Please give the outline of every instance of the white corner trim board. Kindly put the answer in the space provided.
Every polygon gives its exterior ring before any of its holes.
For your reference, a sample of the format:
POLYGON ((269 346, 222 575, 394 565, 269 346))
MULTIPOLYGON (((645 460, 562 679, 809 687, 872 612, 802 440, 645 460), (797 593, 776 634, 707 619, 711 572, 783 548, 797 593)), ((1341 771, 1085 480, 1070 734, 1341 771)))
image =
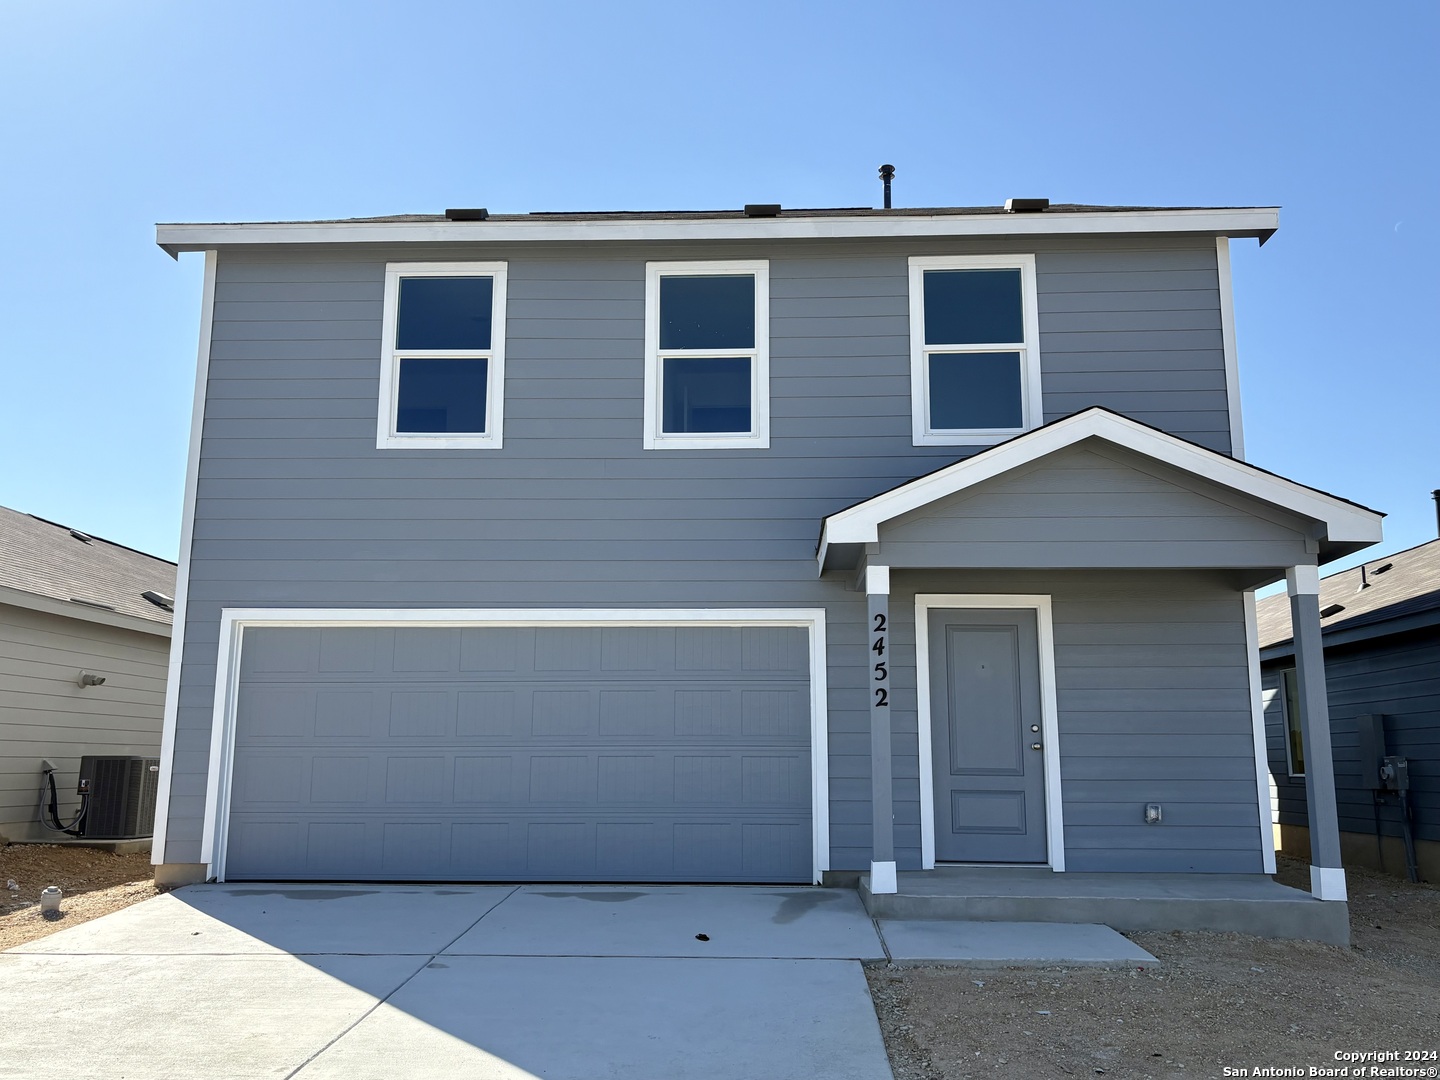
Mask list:
POLYGON ((1277 207, 1108 211, 1050 211, 1032 214, 974 214, 809 216, 797 210, 769 219, 560 219, 542 216, 489 221, 362 221, 246 223, 158 223, 155 242, 170 254, 229 244, 456 242, 712 240, 738 239, 883 238, 1191 233, 1267 239, 1279 226, 1277 207))
POLYGON ((828 714, 826 613, 818 608, 606 609, 556 609, 224 609, 221 615, 201 856, 209 878, 224 882, 240 664, 245 629, 263 627, 373 627, 396 626, 450 627, 623 626, 794 626, 809 631, 813 876, 817 884, 829 867, 828 714))
POLYGON ((177 725, 179 689, 185 636, 189 576, 193 539, 201 441, 213 328, 218 252, 208 249, 205 253, 196 373, 182 512, 182 525, 173 608, 171 642, 167 671, 162 727, 160 762, 152 841, 152 864, 164 864, 177 725))
POLYGON ((1217 264, 1222 338, 1229 424, 1232 456, 1238 460, 1245 460, 1245 450, 1239 381, 1239 369, 1235 327, 1235 319, 1229 236, 1216 237, 1217 264))
POLYGON ((932 609, 1028 609, 1036 612, 1046 799, 1047 853, 1052 871, 1065 871, 1062 792, 1058 730, 1058 701, 1056 685, 1053 620, 1049 594, 917 594, 915 598, 915 620, 918 705, 918 741, 922 870, 935 868, 935 819, 928 616, 932 609))
POLYGON ((1098 438, 1267 503, 1325 524, 1327 537, 1334 542, 1378 542, 1381 538, 1381 514, 1267 472, 1108 411, 1094 407, 1025 434, 825 518, 817 560, 823 572, 829 545, 844 543, 878 543, 880 524, 1090 438, 1098 438))
POLYGON ((1261 855, 1263 873, 1272 874, 1276 872, 1276 859, 1270 800, 1270 778, 1268 765, 1261 671, 1259 657, 1257 611, 1255 592, 1247 589, 1243 594, 1248 677, 1252 725, 1252 738, 1257 790, 1261 855))

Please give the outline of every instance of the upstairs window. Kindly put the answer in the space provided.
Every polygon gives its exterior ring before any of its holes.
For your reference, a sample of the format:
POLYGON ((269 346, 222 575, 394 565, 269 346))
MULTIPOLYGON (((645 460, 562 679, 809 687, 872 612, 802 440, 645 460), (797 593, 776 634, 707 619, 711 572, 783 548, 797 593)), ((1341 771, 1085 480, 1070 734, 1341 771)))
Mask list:
POLYGON ((386 267, 378 440, 379 448, 500 448, 502 432, 506 267, 504 263, 391 263, 386 267))
POLYGON ((1042 423, 1034 256, 1026 255, 955 257, 912 257, 910 263, 913 441, 915 445, 992 445, 1042 423))
POLYGON ((644 443, 646 449, 767 447, 769 442, 768 307, 768 263, 752 262, 647 263, 644 443))

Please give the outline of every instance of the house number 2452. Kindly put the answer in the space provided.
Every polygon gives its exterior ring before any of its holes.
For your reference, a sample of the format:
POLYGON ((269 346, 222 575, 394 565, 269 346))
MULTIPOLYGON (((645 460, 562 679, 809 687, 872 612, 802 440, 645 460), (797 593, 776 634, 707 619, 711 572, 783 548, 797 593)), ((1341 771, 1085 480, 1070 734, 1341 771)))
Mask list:
MULTIPOLYGON (((874 617, 874 624, 872 628, 872 643, 871 650, 877 657, 873 667, 875 683, 884 682, 888 677, 887 663, 885 659, 887 622, 885 614, 877 613, 874 617)), ((888 707, 888 688, 878 686, 874 688, 874 707, 888 707)))

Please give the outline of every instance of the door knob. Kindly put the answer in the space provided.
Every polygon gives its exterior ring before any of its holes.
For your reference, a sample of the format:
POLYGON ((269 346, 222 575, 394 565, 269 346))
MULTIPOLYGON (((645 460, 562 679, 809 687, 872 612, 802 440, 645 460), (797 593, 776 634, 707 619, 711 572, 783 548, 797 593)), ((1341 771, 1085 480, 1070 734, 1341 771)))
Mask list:
POLYGON ((1039 742, 1035 742, 1031 744, 1031 749, 1037 751, 1042 750, 1042 744, 1039 742))

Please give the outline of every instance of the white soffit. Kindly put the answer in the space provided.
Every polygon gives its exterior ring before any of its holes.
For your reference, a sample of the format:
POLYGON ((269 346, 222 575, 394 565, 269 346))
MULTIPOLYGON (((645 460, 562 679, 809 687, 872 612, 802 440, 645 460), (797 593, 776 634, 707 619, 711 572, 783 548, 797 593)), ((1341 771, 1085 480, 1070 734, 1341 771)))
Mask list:
POLYGON ((545 241, 608 241, 968 237, 1186 233, 1267 239, 1278 227, 1278 207, 1208 209, 1096 211, 1054 211, 1014 214, 978 214, 809 216, 799 212, 774 218, 581 219, 540 216, 518 220, 458 221, 361 221, 255 223, 164 223, 157 225, 156 243, 170 254, 238 244, 353 243, 471 243, 545 241))
POLYGON ((880 524, 1085 440, 1095 437, 1161 462, 1202 479, 1323 524, 1330 542, 1372 543, 1381 540, 1381 514, 1264 471, 1101 408, 1093 408, 1035 430, 825 518, 818 557, 822 571, 830 544, 878 543, 880 524))

